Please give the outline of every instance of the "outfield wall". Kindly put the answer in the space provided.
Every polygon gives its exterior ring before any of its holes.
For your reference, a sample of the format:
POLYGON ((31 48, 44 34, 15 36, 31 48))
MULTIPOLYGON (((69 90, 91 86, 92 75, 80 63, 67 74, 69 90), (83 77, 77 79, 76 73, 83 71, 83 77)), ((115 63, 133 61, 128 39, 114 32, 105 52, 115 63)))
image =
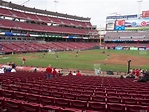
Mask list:
POLYGON ((133 46, 105 46, 100 48, 104 49, 108 49, 119 50, 141 50, 139 51, 144 50, 149 50, 149 45, 148 47, 144 46, 135 47, 133 46))

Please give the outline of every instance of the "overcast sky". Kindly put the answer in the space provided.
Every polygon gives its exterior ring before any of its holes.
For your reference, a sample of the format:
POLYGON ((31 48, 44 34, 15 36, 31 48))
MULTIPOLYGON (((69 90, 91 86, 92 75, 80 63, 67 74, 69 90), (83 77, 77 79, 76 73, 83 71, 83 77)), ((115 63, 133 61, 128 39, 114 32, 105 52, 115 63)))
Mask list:
MULTIPOLYGON (((138 14, 139 10, 138 0, 4 0, 9 2, 11 2, 10 1, 19 5, 24 3, 25 6, 33 7, 45 10, 45 9, 51 11, 56 11, 58 12, 67 14, 80 16, 85 17, 89 17, 91 18, 91 22, 93 25, 97 25, 98 29, 101 25, 101 27, 105 26, 106 16, 108 16, 112 15, 112 13, 116 12, 121 15, 138 14), (58 2, 53 2, 56 1, 58 2)), ((140 7, 141 11, 148 10, 149 10, 149 0, 143 0, 141 3, 140 7)))

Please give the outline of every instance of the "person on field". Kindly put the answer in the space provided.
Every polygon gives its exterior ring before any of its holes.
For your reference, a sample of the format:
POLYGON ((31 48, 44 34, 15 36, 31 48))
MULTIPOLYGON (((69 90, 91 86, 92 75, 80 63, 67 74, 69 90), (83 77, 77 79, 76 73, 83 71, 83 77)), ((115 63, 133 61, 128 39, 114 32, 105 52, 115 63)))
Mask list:
POLYGON ((76 51, 76 57, 78 57, 78 53, 80 52, 76 51))
POLYGON ((22 63, 24 65, 26 60, 23 56, 22 63))
POLYGON ((56 58, 58 61, 59 57, 58 53, 56 53, 56 54, 56 58))
POLYGON ((47 79, 52 78, 52 68, 50 64, 46 69, 47 77, 47 79))

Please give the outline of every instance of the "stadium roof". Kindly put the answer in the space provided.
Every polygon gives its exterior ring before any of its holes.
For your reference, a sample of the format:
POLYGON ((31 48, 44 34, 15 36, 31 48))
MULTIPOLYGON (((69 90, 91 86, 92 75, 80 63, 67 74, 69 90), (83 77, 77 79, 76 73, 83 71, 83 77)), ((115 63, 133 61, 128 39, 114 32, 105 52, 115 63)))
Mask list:
POLYGON ((8 7, 14 9, 18 9, 19 10, 31 12, 44 14, 53 16, 67 18, 79 20, 83 20, 90 21, 91 18, 85 17, 87 18, 83 17, 80 17, 78 16, 65 14, 61 13, 55 12, 44 10, 34 8, 30 8, 23 5, 23 6, 9 2, 8 2, 1 0, 0 5, 6 7, 8 7))

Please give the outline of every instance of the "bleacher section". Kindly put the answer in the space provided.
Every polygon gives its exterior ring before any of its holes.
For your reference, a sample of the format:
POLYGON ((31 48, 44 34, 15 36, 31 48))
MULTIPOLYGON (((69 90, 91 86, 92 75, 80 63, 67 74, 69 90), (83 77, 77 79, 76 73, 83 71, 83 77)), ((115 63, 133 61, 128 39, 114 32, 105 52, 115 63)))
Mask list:
POLYGON ((111 31, 107 32, 105 36, 104 41, 149 41, 149 31, 112 31, 110 32, 111 31))
POLYGON ((91 49, 96 46, 98 46, 98 43, 96 42, 53 42, 41 43, 34 41, 36 42, 22 42, 18 41, 20 42, 0 42, 0 46, 1 46, 3 50, 1 50, 5 53, 16 53, 31 52, 39 52, 51 50, 58 51, 63 51, 78 50, 82 50, 91 49))
POLYGON ((1 109, 5 110, 8 112, 23 112, 21 111, 30 112, 46 112, 50 111, 61 112, 84 112, 82 111, 91 112, 139 112, 141 111, 146 112, 149 105, 149 88, 148 90, 149 83, 143 83, 135 82, 131 79, 122 79, 111 77, 87 76, 63 76, 58 78, 47 80, 45 78, 45 74, 41 73, 21 72, 16 73, 5 74, 0 76, 1 81, 0 98, 0 105, 1 109))
POLYGON ((0 13, 1 17, 0 22, 0 28, 14 29, 17 30, 24 30, 28 31, 43 32, 55 33, 66 34, 83 35, 87 35, 85 36, 92 35, 97 36, 98 34, 97 30, 93 29, 91 23, 88 21, 84 22, 70 19, 72 20, 62 18, 54 17, 47 15, 46 16, 44 15, 33 13, 25 13, 24 11, 20 11, 13 9, 8 9, 0 7, 0 13), (9 20, 5 19, 5 17, 10 17, 13 19, 9 20), (53 24, 56 24, 56 26, 53 26, 53 24), (19 20, 23 20, 23 22, 21 21, 19 20), (34 23, 30 23, 33 22, 34 20, 34 23), (62 24, 63 26, 63 27, 61 26, 62 24), (48 25, 49 24, 51 25, 48 25), (65 27, 66 26, 68 27, 65 27))

